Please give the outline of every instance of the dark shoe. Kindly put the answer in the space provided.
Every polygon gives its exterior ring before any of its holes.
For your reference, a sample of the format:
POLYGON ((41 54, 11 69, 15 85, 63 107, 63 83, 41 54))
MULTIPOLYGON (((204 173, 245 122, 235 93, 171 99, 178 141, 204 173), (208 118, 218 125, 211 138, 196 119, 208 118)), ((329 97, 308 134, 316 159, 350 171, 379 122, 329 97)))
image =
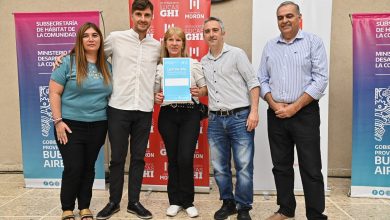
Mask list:
POLYGON ((227 218, 227 217, 236 213, 237 213, 236 204, 234 200, 223 200, 223 204, 221 208, 214 214, 214 219, 217 220, 223 220, 227 218))
POLYGON ((144 208, 140 202, 136 202, 134 203, 129 203, 127 207, 127 212, 134 214, 138 217, 142 219, 151 219, 152 217, 152 216, 151 212, 144 208))
POLYGON ((238 210, 237 220, 251 220, 250 213, 249 215, 249 210, 247 209, 243 209, 245 210, 238 210))
POLYGON ((96 219, 99 220, 104 220, 109 218, 114 214, 120 210, 120 208, 119 204, 115 204, 114 202, 110 202, 97 214, 96 219))

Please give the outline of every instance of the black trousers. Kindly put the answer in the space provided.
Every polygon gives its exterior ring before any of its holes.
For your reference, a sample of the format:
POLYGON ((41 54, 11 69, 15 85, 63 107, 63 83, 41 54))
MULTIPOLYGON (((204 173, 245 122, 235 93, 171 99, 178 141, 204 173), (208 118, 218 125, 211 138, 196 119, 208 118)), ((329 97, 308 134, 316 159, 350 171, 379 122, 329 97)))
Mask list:
POLYGON ((123 191, 124 177, 124 167, 127 155, 129 143, 129 134, 130 136, 130 160, 128 180, 128 203, 138 202, 141 188, 145 163, 144 159, 150 132, 152 116, 152 112, 132 111, 116 109, 109 106, 108 109, 108 131, 111 148, 111 159, 109 168, 110 172, 110 178, 109 176, 110 185, 109 189, 110 193, 110 201, 118 204, 120 203, 123 191))
POLYGON ((184 108, 173 108, 169 106, 162 106, 159 115, 158 128, 164 142, 168 159, 168 174, 169 176, 167 189, 170 205, 179 205, 186 209, 187 208, 193 206, 194 196, 194 184, 193 161, 197 140, 199 136, 200 124, 200 116, 198 108, 196 106, 192 109, 184 108))
POLYGON ((300 173, 302 181, 305 199, 306 209, 306 215, 308 219, 327 219, 327 216, 322 214, 325 208, 324 182, 321 170, 322 169, 320 147, 320 118, 318 101, 313 101, 308 105, 301 109, 297 114, 290 118, 284 119, 277 118, 274 111, 268 108, 268 134, 273 165, 273 170, 277 192, 277 204, 281 206, 278 212, 291 217, 295 215, 296 202, 294 195, 294 171, 293 167, 294 159, 294 144, 297 150, 300 173))
POLYGON ((67 133, 68 139, 68 143, 64 145, 58 142, 56 131, 54 131, 56 141, 62 157, 64 165, 64 169, 62 175, 62 181, 60 197, 61 200, 62 210, 74 210, 75 206, 75 201, 77 198, 78 204, 78 209, 81 210, 87 208, 89 208, 92 195, 92 190, 95 174, 95 164, 100 150, 105 140, 107 132, 107 121, 85 122, 63 119, 72 131, 72 133, 67 133))

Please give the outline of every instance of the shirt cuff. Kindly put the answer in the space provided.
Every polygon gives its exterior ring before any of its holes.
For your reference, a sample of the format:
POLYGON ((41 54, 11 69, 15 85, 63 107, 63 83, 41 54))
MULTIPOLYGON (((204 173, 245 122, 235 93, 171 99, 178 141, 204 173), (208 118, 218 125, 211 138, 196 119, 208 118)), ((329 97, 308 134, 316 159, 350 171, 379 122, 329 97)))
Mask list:
POLYGON ((258 80, 257 79, 256 77, 256 81, 251 83, 252 84, 248 84, 249 91, 250 91, 254 88, 256 87, 260 87, 260 84, 258 80))
POLYGON ((305 92, 310 95, 313 99, 318 100, 323 96, 324 96, 324 93, 321 92, 317 90, 313 87, 308 87, 305 92))
POLYGON ((270 92, 271 92, 271 90, 269 86, 270 85, 262 85, 260 89, 260 96, 264 99, 265 99, 265 95, 270 92))
POLYGON ((200 79, 196 84, 196 86, 201 88, 202 87, 206 86, 206 81, 204 77, 200 79))

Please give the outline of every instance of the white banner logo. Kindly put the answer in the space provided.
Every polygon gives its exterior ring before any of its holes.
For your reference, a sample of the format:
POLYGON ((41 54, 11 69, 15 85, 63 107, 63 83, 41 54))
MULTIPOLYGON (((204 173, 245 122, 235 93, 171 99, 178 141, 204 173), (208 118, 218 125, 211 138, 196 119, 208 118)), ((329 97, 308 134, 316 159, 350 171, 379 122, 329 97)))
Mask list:
POLYGON ((190 2, 190 10, 194 9, 195 8, 199 10, 200 8, 200 1, 198 0, 189 0, 190 2))
POLYGON ((160 12, 160 16, 163 17, 178 17, 179 15, 179 10, 161 10, 160 12))
POLYGON ((169 28, 174 27, 175 27, 175 26, 172 22, 172 24, 164 24, 164 34, 169 28))
POLYGON ((189 53, 190 57, 193 56, 197 56, 195 57, 199 56, 199 47, 195 47, 195 48, 190 47, 189 49, 189 53))
POLYGON ((386 126, 390 125, 390 87, 388 88, 375 88, 375 132, 374 137, 376 141, 382 141, 383 136, 386 130, 385 131, 385 126, 386 126))
POLYGON ((50 107, 49 96, 48 97, 49 91, 49 87, 47 86, 39 86, 40 105, 41 121, 41 132, 42 136, 47 137, 49 136, 49 132, 51 127, 52 117, 52 115, 50 107))

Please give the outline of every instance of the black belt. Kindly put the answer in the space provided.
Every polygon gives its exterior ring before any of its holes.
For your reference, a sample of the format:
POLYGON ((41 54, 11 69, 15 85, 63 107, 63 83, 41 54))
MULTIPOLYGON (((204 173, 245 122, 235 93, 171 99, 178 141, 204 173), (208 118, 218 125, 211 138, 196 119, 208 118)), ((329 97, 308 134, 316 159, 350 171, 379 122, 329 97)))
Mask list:
POLYGON ((249 106, 244 106, 246 107, 241 107, 230 110, 223 110, 215 111, 211 111, 209 112, 220 116, 225 116, 232 115, 239 112, 244 110, 249 109, 249 106))

